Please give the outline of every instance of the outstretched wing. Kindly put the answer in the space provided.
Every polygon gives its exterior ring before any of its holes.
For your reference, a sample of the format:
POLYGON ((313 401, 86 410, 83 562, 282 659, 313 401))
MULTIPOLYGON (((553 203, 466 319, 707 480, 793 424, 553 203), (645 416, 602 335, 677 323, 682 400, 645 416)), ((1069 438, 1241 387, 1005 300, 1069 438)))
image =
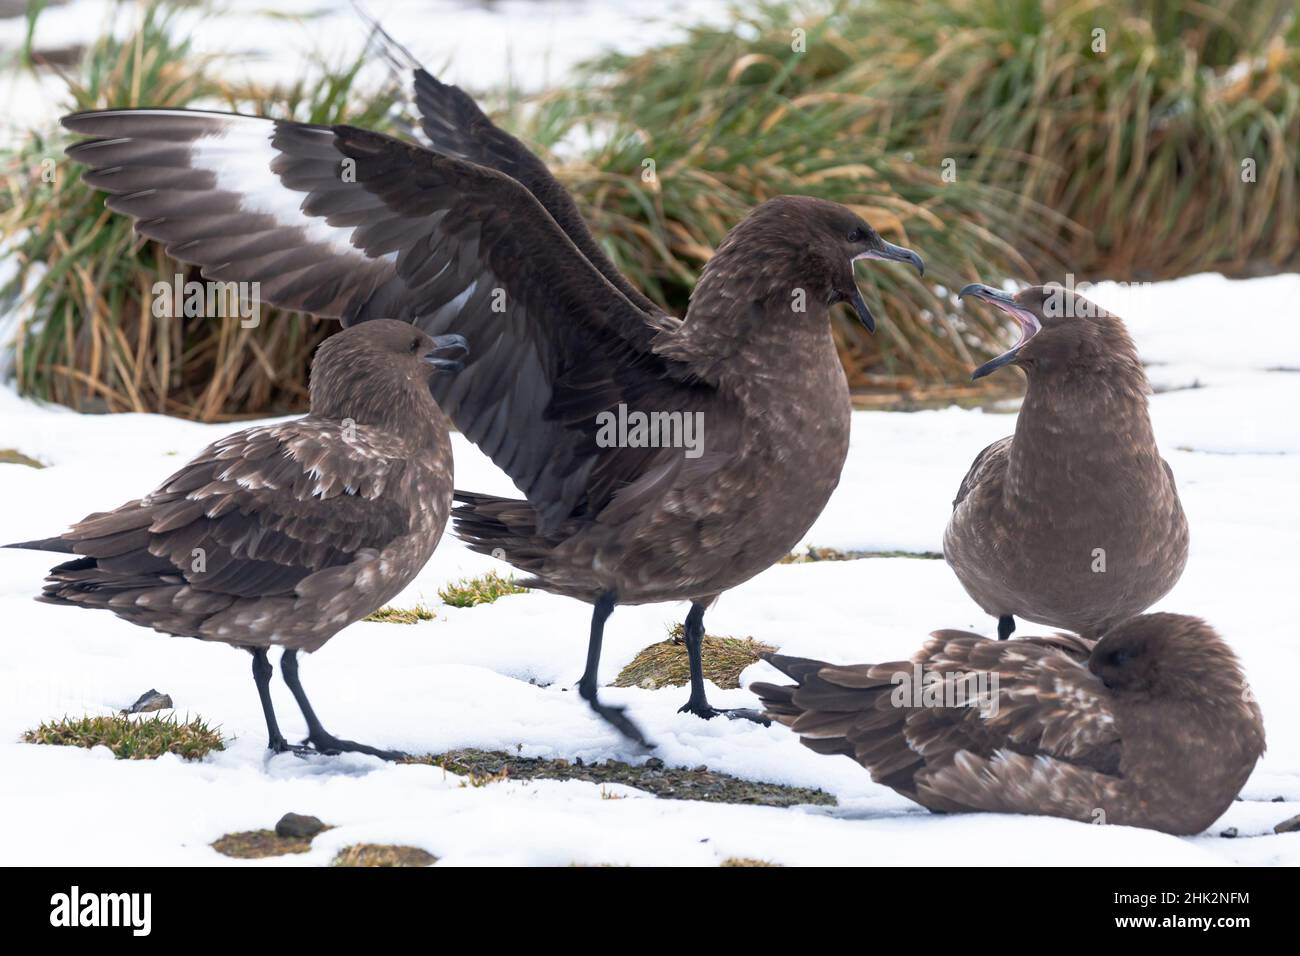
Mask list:
POLYGON ((464 372, 436 381, 433 396, 465 435, 502 467, 535 505, 545 525, 555 525, 580 507, 597 509, 646 472, 645 450, 596 447, 596 414, 619 404, 656 410, 706 407, 716 392, 683 364, 659 355, 652 346, 659 327, 598 271, 525 187, 501 172, 352 127, 323 127, 218 113, 169 110, 113 110, 65 117, 65 126, 95 138, 69 148, 69 156, 92 167, 85 180, 109 193, 108 206, 137 218, 138 231, 165 244, 170 255, 200 265, 208 278, 258 282, 262 299, 280 307, 340 318, 348 325, 379 316, 413 321, 431 334, 458 332, 472 344, 464 372))
POLYGON ((390 36, 372 17, 357 9, 370 26, 380 50, 418 112, 421 133, 436 152, 500 171, 521 183, 549 213, 592 265, 635 306, 649 315, 660 315, 666 324, 676 324, 676 320, 663 315, 662 310, 631 285, 597 244, 570 193, 559 183, 544 162, 515 137, 499 128, 483 112, 472 97, 456 86, 444 83, 429 73, 409 51, 390 36))
POLYGON ((1069 635, 997 642, 964 632, 938 631, 911 661, 843 666, 775 655, 768 660, 797 681, 797 686, 753 685, 771 715, 792 728, 814 750, 851 756, 870 770, 875 780, 929 805, 960 798, 948 792, 946 771, 1005 753, 1055 759, 1104 776, 1118 772, 1120 742, 1102 684, 1084 667, 1092 643, 1069 635))
POLYGON ((181 633, 195 633, 206 619, 241 600, 293 596, 315 602, 351 585, 357 558, 373 557, 409 530, 409 511, 385 491, 399 483, 406 468, 404 447, 362 426, 345 442, 338 425, 309 419, 239 432, 215 442, 144 498, 82 520, 59 539, 78 558, 52 570, 45 586, 45 600, 111 609, 129 619, 181 633))

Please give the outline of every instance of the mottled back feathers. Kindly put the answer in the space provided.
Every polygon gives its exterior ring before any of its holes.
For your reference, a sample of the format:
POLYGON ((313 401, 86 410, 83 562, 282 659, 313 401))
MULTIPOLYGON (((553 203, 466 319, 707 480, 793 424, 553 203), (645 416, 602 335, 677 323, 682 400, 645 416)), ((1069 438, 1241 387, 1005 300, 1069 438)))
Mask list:
POLYGON ((1233 653, 1209 627, 1194 618, 1163 614, 1143 616, 1111 632, 1101 643, 1068 635, 1000 642, 957 631, 937 631, 911 661, 843 666, 775 655, 769 661, 797 683, 792 686, 753 684, 768 714, 793 729, 812 750, 851 757, 872 772, 873 779, 938 812, 983 811, 1055 815, 1083 821, 1151 827, 1177 833, 1200 832, 1228 807, 1264 749, 1262 722, 1233 653), (1160 672, 1159 681, 1146 676, 1148 666, 1160 672))
POLYGON ((433 551, 450 511, 452 472, 446 432, 428 391, 429 370, 417 354, 398 352, 409 340, 427 352, 428 337, 404 323, 384 322, 367 331, 336 336, 318 353, 312 406, 353 412, 358 418, 309 416, 295 421, 243 430, 214 442, 147 495, 110 512, 91 515, 55 539, 25 545, 79 556, 51 570, 41 598, 49 602, 112 610, 123 618, 164 632, 254 647, 275 644, 312 650, 342 628, 372 611, 407 584, 433 551), (397 415, 406 401, 419 407, 418 423, 378 421, 383 406, 397 415), (370 364, 373 374, 356 378, 370 364))

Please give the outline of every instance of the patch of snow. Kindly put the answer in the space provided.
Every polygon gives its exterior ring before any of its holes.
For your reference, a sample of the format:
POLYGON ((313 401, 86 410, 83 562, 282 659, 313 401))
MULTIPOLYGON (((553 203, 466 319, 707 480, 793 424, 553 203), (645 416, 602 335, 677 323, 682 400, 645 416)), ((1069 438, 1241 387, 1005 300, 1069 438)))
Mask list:
MULTIPOLYGON (((1238 282, 1205 275, 1152 287, 1147 304, 1126 313, 1142 355, 1194 367, 1205 388, 1156 394, 1151 401, 1157 434, 1177 477, 1193 531, 1187 573, 1157 609, 1202 615, 1239 652, 1265 715, 1270 747, 1238 802, 1204 835, 1188 838, 1050 819, 984 815, 935 817, 872 781, 853 761, 813 754, 785 729, 677 714, 686 689, 602 689, 606 701, 629 706, 669 765, 699 765, 747 778, 826 789, 840 806, 776 809, 662 800, 619 787, 617 801, 585 782, 505 782, 476 788, 429 766, 392 766, 364 756, 266 759, 263 723, 246 656, 222 645, 164 637, 102 613, 46 606, 31 600, 54 556, 0 549, 0 807, 0 845, 9 864, 227 864, 208 844, 225 832, 269 826, 285 811, 309 812, 338 827, 317 838, 309 854, 261 861, 258 865, 321 866, 347 842, 398 842, 422 847, 449 864, 713 864, 737 854, 791 864, 915 864, 964 845, 999 845, 994 864, 1300 864, 1300 835, 1271 836, 1272 825, 1300 811, 1300 706, 1292 684, 1300 659, 1292 615, 1300 522, 1300 460, 1295 423, 1300 375, 1266 370, 1300 358, 1294 338, 1296 275, 1238 282), (20 733, 48 718, 115 712, 151 686, 171 694, 179 715, 201 714, 233 739, 226 751, 201 760, 116 761, 105 752, 20 744, 20 733), (1265 346, 1224 349, 1222 316, 1232 314, 1265 346), (1241 831, 1235 841, 1216 836, 1229 825, 1241 831)), ((444 606, 437 589, 462 576, 510 568, 447 537, 414 583, 392 605, 428 604, 437 618, 417 625, 358 623, 302 662, 302 678, 326 726, 343 736, 420 753, 474 747, 586 760, 643 760, 588 711, 573 689, 584 660, 590 609, 572 600, 533 591, 467 610, 444 606)), ((706 619, 711 634, 751 635, 791 653, 854 662, 905 657, 938 627, 996 632, 941 560, 873 559, 775 566, 722 598, 706 619)), ((206 444, 246 424, 203 425, 152 415, 86 416, 24 400, 0 389, 0 445, 42 460, 47 469, 0 464, 0 542, 49 535, 86 514, 144 494, 206 444)), ((1014 428, 1014 416, 951 408, 917 413, 856 412, 850 456, 839 488, 806 542, 848 549, 939 551, 952 496, 977 451, 1014 428)), ((619 608, 609 623, 600 677, 605 682, 685 614, 685 604, 619 608)), ((511 481, 473 447, 454 436, 458 487, 511 493, 511 481)), ((277 677, 272 690, 287 735, 306 732, 291 698, 277 677)), ((715 706, 753 706, 748 690, 712 690, 715 706)), ((742 683, 778 676, 760 663, 745 672, 742 683)))

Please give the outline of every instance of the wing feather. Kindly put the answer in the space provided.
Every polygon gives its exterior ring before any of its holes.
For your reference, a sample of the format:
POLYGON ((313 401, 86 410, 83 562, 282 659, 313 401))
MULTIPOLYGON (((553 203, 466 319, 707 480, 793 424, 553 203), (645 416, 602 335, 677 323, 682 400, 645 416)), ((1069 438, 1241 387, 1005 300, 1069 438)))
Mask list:
MULTIPOLYGON (((673 452, 596 445, 596 414, 620 405, 658 411, 708 411, 718 393, 693 370, 653 348, 664 323, 595 266, 528 187, 500 171, 357 128, 315 126, 220 113, 179 110, 110 110, 66 116, 65 126, 92 138, 69 148, 69 156, 90 166, 89 181, 109 194, 108 206, 136 218, 138 231, 163 243, 172 256, 199 264, 208 278, 258 283, 261 301, 352 323, 382 317, 413 321, 431 334, 460 333, 472 344, 465 370, 436 384, 434 397, 469 440, 483 447, 525 493, 547 527, 556 525, 580 509, 597 512, 673 452)), ((724 435, 710 449, 726 454, 724 435)))
POLYGON ((771 716, 789 726, 818 752, 848 754, 870 770, 874 779, 936 809, 991 809, 971 792, 971 802, 960 807, 962 788, 982 773, 981 794, 1010 775, 1024 788, 1039 795, 1045 782, 1042 760, 1110 780, 1118 776, 1121 744, 1105 689, 1085 665, 1094 642, 1069 635, 999 642, 961 631, 939 631, 910 661, 844 666, 773 655, 769 661, 797 681, 797 686, 753 685, 771 716))
POLYGON ((956 496, 952 504, 954 509, 967 498, 973 488, 991 472, 1005 467, 1010 450, 1013 436, 1007 436, 985 447, 976 457, 960 485, 956 496))
POLYGON ((379 49, 419 116, 419 134, 435 151, 502 172, 526 187, 559 225, 585 258, 636 307, 666 327, 676 322, 626 280, 593 237, 572 196, 555 177, 545 163, 522 142, 493 123, 469 94, 452 84, 444 83, 427 71, 414 55, 384 30, 376 20, 361 11, 357 11, 370 26, 379 49))
POLYGON ((362 426, 350 441, 342 441, 341 425, 308 419, 235 433, 212 444, 143 499, 129 502, 115 511, 86 518, 61 537, 76 554, 95 561, 53 571, 46 585, 46 596, 91 605, 129 606, 145 599, 136 589, 168 583, 214 595, 216 605, 229 606, 231 600, 292 595, 303 580, 320 571, 349 564, 364 550, 380 551, 410 530, 409 513, 399 502, 379 494, 387 483, 398 480, 406 465, 401 444, 362 426))

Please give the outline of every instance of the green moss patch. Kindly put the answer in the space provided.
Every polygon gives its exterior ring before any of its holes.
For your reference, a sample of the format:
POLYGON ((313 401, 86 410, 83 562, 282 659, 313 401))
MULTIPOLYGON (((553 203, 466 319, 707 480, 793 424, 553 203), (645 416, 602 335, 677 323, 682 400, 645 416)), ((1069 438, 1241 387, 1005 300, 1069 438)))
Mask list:
POLYGON ((723 860, 719 865, 722 867, 779 867, 782 865, 766 861, 753 858, 731 857, 723 860))
POLYGON ((439 590, 439 595, 445 603, 453 607, 463 608, 492 603, 500 597, 509 594, 527 593, 527 589, 516 584, 513 577, 504 577, 494 571, 475 577, 464 578, 439 590))
POLYGON ((227 834, 210 844, 214 849, 226 856, 243 859, 253 859, 309 852, 312 842, 310 837, 281 837, 274 830, 260 829, 249 831, 243 831, 227 834))
POLYGON ((42 469, 46 467, 43 463, 24 454, 14 449, 0 449, 0 464, 18 464, 23 465, 37 469, 42 469))
POLYGON ((107 746, 120 759, 154 759, 165 753, 175 753, 186 759, 200 759, 212 750, 224 750, 224 742, 220 733, 198 717, 182 722, 174 715, 144 718, 115 715, 95 717, 69 718, 43 723, 35 729, 26 731, 22 736, 23 742, 89 748, 101 745, 107 746))
MULTIPOLYGON (((669 628, 670 639, 645 648, 621 671, 614 682, 614 686, 653 689, 666 686, 681 686, 689 683, 689 663, 681 623, 669 628)), ((757 661, 762 653, 776 652, 776 647, 749 639, 707 635, 703 639, 703 675, 720 688, 729 689, 739 687, 739 676, 744 669, 757 661)))
POLYGON ((466 749, 409 759, 404 762, 428 764, 468 778, 477 786, 508 780, 579 780, 599 784, 623 784, 662 798, 724 803, 787 807, 803 804, 836 805, 836 797, 820 790, 744 780, 703 767, 691 769, 666 767, 657 757, 635 766, 617 761, 589 764, 576 760, 528 758, 501 752, 466 749))
POLYGON ((391 606, 384 606, 366 617, 363 621, 372 622, 402 624, 414 624, 435 619, 435 614, 422 604, 411 608, 399 608, 391 606))
POLYGON ((274 829, 263 829, 233 832, 222 836, 210 845, 225 856, 244 859, 253 859, 292 854, 304 853, 310 850, 314 836, 333 828, 315 817, 291 812, 284 815, 277 823, 274 829))
POLYGON ((437 858, 423 849, 409 846, 372 844, 355 844, 342 848, 330 864, 336 867, 422 867, 429 866, 437 862, 437 858))

